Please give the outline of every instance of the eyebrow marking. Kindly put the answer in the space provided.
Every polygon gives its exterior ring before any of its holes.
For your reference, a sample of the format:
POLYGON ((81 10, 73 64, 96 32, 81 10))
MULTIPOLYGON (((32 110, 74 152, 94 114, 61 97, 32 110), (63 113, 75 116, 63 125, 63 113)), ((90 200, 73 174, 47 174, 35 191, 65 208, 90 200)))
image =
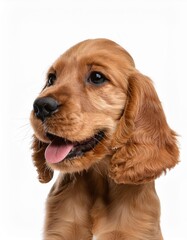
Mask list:
POLYGON ((47 74, 52 73, 56 73, 56 71, 53 66, 51 66, 48 71, 47 74))

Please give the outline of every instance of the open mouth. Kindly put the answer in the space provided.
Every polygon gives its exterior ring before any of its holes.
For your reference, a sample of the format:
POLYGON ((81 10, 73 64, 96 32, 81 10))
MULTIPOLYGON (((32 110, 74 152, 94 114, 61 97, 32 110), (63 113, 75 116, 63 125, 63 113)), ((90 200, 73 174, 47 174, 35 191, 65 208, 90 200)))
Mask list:
POLYGON ((72 142, 68 140, 49 133, 47 133, 47 137, 51 140, 51 142, 47 147, 45 151, 45 157, 47 162, 52 163, 58 163, 64 160, 70 159, 71 160, 73 158, 82 156, 82 155, 91 150, 103 139, 105 135, 103 131, 100 131, 92 137, 83 141, 79 142, 72 142))

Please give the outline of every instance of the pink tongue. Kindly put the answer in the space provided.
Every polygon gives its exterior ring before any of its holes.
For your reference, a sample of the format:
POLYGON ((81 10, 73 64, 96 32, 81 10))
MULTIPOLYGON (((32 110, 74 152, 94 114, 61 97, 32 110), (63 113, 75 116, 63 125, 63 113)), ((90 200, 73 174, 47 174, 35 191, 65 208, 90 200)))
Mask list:
POLYGON ((57 163, 63 160, 68 154, 72 149, 73 148, 73 144, 60 144, 55 140, 51 142, 48 146, 45 151, 45 158, 47 162, 52 163, 57 163))

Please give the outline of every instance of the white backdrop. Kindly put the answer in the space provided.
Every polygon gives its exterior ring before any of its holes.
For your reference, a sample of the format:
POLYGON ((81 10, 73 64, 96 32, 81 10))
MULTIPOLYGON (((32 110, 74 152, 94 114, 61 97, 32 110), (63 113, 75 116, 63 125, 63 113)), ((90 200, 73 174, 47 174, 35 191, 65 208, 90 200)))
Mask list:
POLYGON ((161 100, 170 126, 180 135, 179 139, 181 151, 181 163, 173 170, 156 181, 157 191, 160 198, 162 209, 161 225, 165 240, 187 240, 187 194, 187 160, 187 153, 186 149, 187 141, 187 93, 186 89, 187 41, 187 1, 177 0, 120 0, 64 0, 59 1, 55 0, 50 1, 46 0, 0 0, 0 170, 0 239, 7 240, 41 240, 45 200, 52 183, 42 185, 37 180, 37 175, 32 164, 30 147, 32 131, 29 122, 29 115, 32 108, 32 103, 44 84, 45 72, 52 62, 64 51, 72 45, 84 39, 102 37, 109 38, 117 42, 127 49, 133 57, 139 70, 143 73, 151 77, 161 100))

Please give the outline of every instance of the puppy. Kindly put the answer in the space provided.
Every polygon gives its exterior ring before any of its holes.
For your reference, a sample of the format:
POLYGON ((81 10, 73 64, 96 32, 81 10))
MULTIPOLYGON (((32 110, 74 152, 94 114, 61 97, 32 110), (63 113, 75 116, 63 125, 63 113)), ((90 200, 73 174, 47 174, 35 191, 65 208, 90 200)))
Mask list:
POLYGON ((163 240, 160 228, 160 206, 154 185, 154 180, 167 170, 172 168, 177 164, 179 153, 176 141, 176 134, 168 125, 159 99, 150 79, 139 72, 135 67, 134 61, 127 51, 114 42, 106 39, 96 39, 81 42, 71 48, 58 58, 49 69, 45 85, 39 96, 34 102, 33 109, 31 113, 31 123, 34 130, 33 145, 33 161, 39 175, 39 181, 43 183, 49 182, 53 176, 53 170, 58 170, 60 174, 49 194, 47 201, 44 234, 44 240, 91 240, 94 234, 97 240, 163 240))

